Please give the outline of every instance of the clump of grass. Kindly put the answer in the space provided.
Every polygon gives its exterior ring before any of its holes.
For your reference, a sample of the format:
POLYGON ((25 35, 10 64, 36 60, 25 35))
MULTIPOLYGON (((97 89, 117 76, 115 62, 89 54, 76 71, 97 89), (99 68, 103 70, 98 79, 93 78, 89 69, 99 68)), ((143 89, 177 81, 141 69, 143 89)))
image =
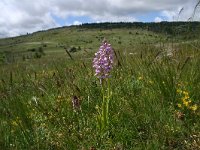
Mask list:
POLYGON ((36 61, 15 63, 1 66, 0 83, 0 95, 1 99, 0 108, 0 130, 1 134, 0 141, 0 145, 1 149, 198 149, 199 134, 200 98, 200 74, 199 70, 200 66, 200 53, 196 47, 200 45, 191 43, 178 43, 172 55, 166 55, 166 47, 158 47, 157 45, 149 44, 134 45, 134 51, 127 48, 125 53, 122 48, 123 42, 120 47, 116 47, 114 51, 115 55, 115 69, 111 72, 110 87, 112 94, 109 98, 109 123, 107 133, 102 135, 97 127, 97 113, 102 103, 101 85, 94 75, 94 71, 92 67, 92 60, 93 52, 81 53, 82 59, 76 54, 67 53, 68 59, 64 56, 58 59, 46 58, 42 58, 36 61))

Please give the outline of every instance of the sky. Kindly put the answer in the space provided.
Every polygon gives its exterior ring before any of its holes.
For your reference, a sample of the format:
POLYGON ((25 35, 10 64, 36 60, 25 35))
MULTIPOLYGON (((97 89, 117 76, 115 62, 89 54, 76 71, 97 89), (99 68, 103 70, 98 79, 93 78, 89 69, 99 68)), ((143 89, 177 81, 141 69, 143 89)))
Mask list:
MULTIPOLYGON (((149 22, 172 21, 186 21, 193 15, 193 11, 195 7, 199 0, 0 0, 0 38, 17 36, 37 31, 44 30, 57 27, 75 25, 79 25, 83 23, 115 22, 149 22), (179 13, 182 8, 182 12, 179 16, 179 13)), ((195 21, 200 21, 200 8, 198 8, 193 19, 195 21)))

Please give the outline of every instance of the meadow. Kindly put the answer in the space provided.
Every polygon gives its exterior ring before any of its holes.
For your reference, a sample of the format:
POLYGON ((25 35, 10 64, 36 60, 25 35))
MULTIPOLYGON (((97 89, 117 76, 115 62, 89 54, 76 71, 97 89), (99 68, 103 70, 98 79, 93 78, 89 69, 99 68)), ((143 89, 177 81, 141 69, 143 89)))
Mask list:
POLYGON ((160 149, 195 150, 200 149, 200 111, 199 107, 200 103, 200 44, 199 37, 187 28, 181 27, 188 32, 183 35, 179 32, 171 35, 161 32, 155 32, 147 29, 133 27, 98 28, 85 28, 77 26, 68 27, 34 33, 12 38, 0 39, 0 135, 0 149, 5 150, 31 149, 36 150, 48 149, 87 150, 107 149, 120 150, 130 149, 139 150, 155 150, 160 149), (115 54, 113 67, 109 78, 110 86, 110 90, 108 114, 108 122, 106 130, 102 132, 99 128, 98 118, 99 114, 102 110, 102 86, 99 80, 95 75, 92 61, 104 38, 111 44, 115 54), (194 34, 194 38, 190 36, 194 34))

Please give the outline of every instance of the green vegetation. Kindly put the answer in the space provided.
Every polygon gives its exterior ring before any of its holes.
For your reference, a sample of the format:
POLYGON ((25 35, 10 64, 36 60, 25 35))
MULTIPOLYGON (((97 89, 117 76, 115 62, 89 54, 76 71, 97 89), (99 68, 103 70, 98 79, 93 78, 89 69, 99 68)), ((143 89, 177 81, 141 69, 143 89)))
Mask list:
POLYGON ((181 149, 200 149, 200 111, 199 107, 200 103, 200 54, 199 31, 200 23, 195 22, 183 23, 170 23, 165 22, 158 24, 138 23, 132 24, 121 23, 87 24, 80 26, 64 27, 13 38, 0 39, 0 131, 0 149, 73 149, 120 149, 181 149), (102 136, 97 125, 97 121, 98 111, 101 107, 102 97, 100 81, 94 75, 94 71, 92 67, 92 61, 94 54, 98 49, 104 37, 106 38, 115 50, 115 61, 110 80, 110 89, 113 91, 109 101, 109 123, 107 131, 102 136), (71 102, 76 100, 76 106, 71 102), (158 30, 153 30, 160 27, 162 27, 158 30))

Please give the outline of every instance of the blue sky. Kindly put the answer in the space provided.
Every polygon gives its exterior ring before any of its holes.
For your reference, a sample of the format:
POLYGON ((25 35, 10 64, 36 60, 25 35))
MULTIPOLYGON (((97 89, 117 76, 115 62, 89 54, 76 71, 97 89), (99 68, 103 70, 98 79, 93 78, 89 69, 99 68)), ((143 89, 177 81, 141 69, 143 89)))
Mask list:
POLYGON ((66 17, 66 18, 59 17, 54 15, 52 15, 53 18, 56 22, 57 23, 61 26, 64 26, 75 25, 73 24, 78 25, 84 23, 91 23, 94 21, 88 16, 75 16, 71 15, 66 17))
POLYGON ((135 16, 137 17, 139 21, 146 22, 154 22, 156 17, 158 17, 162 19, 163 20, 167 20, 167 18, 163 16, 162 17, 159 11, 151 11, 153 12, 149 12, 145 14, 135 16))
MULTIPOLYGON (((179 21, 186 21, 190 17, 191 17, 195 6, 199 0, 36 0, 32 1, 28 0, 0 0, 0 38, 5 37, 9 37, 34 32, 39 30, 43 30, 62 26, 77 25, 84 23, 111 22, 133 22, 137 21, 142 22, 151 22, 170 21, 177 20, 180 9, 184 8, 179 18, 179 21)), ((199 6, 196 12, 196 17, 192 20, 198 21, 200 20, 199 16, 199 6)))
MULTIPOLYGON (((99 21, 95 21, 91 18, 88 16, 75 16, 71 15, 66 17, 66 18, 59 17, 54 15, 52 15, 53 19, 61 26, 70 25, 75 25, 73 24, 77 25, 82 23, 86 23, 101 22, 99 21)), ((156 12, 151 12, 144 14, 139 15, 135 15, 135 18, 138 18, 134 21, 147 22, 155 22, 155 19, 156 17, 161 19, 161 21, 169 20, 166 18, 168 17, 163 16, 158 12, 154 11, 156 12)), ((131 16, 130 14, 129 16, 131 16)))

